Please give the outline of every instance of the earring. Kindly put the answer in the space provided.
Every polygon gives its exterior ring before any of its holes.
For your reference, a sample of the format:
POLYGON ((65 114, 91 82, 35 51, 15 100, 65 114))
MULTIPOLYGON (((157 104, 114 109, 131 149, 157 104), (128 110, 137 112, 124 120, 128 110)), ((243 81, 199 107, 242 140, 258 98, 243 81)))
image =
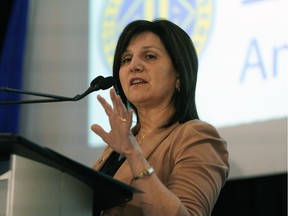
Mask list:
POLYGON ((178 94, 180 91, 180 85, 181 87, 180 83, 180 79, 178 75, 177 74, 176 87, 175 85, 176 91, 178 94))

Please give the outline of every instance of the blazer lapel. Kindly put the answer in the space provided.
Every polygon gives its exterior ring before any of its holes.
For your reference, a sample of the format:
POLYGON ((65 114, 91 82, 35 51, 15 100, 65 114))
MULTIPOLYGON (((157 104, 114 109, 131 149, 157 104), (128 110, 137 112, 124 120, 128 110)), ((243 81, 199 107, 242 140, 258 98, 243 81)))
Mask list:
POLYGON ((93 169, 98 170, 100 170, 107 160, 112 153, 113 152, 112 148, 108 147, 106 147, 103 152, 99 159, 96 162, 93 166, 93 169))
POLYGON ((177 123, 168 128, 163 128, 151 134, 151 136, 147 137, 147 139, 142 142, 141 147, 144 153, 147 160, 148 160, 149 156, 155 151, 171 133, 178 125, 178 123, 177 123))
MULTIPOLYGON (((162 141, 166 139, 169 135, 179 124, 177 123, 168 128, 161 129, 152 133, 141 143, 141 147, 145 156, 145 157, 148 161, 150 155, 153 153, 162 142, 162 141)), ((131 184, 133 177, 131 170, 127 161, 127 159, 118 170, 115 174, 114 177, 115 178, 126 183, 127 184, 131 184)))

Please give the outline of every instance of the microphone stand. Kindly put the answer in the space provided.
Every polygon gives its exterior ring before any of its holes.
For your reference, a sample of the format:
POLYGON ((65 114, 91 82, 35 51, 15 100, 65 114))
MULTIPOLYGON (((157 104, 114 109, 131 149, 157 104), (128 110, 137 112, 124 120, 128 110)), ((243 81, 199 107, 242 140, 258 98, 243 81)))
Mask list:
POLYGON ((114 85, 114 81, 113 77, 108 77, 104 78, 103 76, 98 76, 90 83, 90 87, 83 93, 79 95, 79 94, 73 97, 68 97, 57 95, 49 94, 38 92, 29 91, 21 90, 5 87, 0 87, 0 91, 6 92, 17 93, 36 96, 46 97, 46 99, 23 100, 17 101, 0 101, 0 105, 17 104, 21 104, 42 103, 57 102, 72 101, 76 101, 80 100, 92 92, 95 91, 108 89, 114 85))
POLYGON ((72 98, 60 96, 58 95, 54 95, 37 92, 14 89, 6 87, 0 87, 0 93, 1 91, 8 92, 17 93, 29 95, 39 96, 49 98, 51 99, 40 99, 30 100, 12 101, 0 101, 0 105, 9 104, 19 104, 38 103, 55 102, 70 101, 72 98))

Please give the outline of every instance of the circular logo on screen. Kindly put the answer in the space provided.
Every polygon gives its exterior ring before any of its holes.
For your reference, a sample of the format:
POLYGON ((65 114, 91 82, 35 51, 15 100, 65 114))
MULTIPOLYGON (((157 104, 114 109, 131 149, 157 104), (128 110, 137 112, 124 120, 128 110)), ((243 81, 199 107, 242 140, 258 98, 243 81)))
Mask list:
POLYGON ((194 43, 199 56, 201 56, 209 37, 212 26, 213 11, 214 7, 213 0, 160 0, 156 1, 152 0, 106 0, 102 10, 103 13, 99 25, 101 34, 100 43, 102 47, 101 51, 104 57, 104 61, 111 70, 112 66, 114 53, 118 37, 125 26, 132 21, 140 19, 151 20, 158 18, 165 18, 175 23, 185 30, 191 37, 194 43))

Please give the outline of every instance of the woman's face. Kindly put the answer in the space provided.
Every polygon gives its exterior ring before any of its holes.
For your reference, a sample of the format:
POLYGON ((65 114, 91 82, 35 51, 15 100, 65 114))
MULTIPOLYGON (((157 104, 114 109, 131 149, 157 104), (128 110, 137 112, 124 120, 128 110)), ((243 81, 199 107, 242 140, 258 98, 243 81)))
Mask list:
POLYGON ((121 65, 119 73, 120 80, 124 93, 129 101, 138 109, 141 107, 151 108, 156 107, 160 108, 165 107, 171 104, 171 98, 175 90, 177 80, 175 71, 170 58, 163 44, 158 36, 151 32, 144 32, 134 38, 132 38, 127 48, 121 58, 121 65))

